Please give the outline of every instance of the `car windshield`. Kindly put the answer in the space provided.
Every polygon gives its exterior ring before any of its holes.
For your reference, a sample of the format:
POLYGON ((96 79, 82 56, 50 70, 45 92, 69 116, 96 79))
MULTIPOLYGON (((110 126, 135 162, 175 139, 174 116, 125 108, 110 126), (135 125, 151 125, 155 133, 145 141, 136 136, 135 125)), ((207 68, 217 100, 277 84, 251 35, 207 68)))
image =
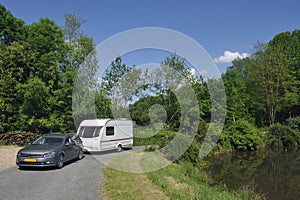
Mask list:
POLYGON ((33 142, 32 144, 49 145, 62 143, 63 142, 63 138, 57 137, 40 137, 40 138, 33 142))

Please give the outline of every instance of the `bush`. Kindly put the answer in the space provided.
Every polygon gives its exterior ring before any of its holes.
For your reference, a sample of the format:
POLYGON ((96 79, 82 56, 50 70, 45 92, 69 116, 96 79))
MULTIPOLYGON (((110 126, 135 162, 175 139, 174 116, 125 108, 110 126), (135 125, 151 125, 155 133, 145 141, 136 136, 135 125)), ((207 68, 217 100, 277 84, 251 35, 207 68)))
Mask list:
POLYGON ((262 145, 262 137, 259 133, 258 129, 253 125, 246 121, 246 120, 241 119, 237 121, 228 126, 221 135, 219 141, 219 146, 220 148, 236 150, 241 151, 252 150, 256 150, 261 143, 262 145))
POLYGON ((272 125, 269 130, 269 136, 267 140, 267 145, 271 147, 294 147, 300 145, 300 134, 298 130, 297 129, 293 129, 289 126, 277 123, 273 125, 272 125))
POLYGON ((147 135, 145 135, 141 137, 138 136, 142 134, 138 134, 134 133, 134 146, 149 145, 158 145, 159 147, 163 147, 167 144, 173 139, 176 134, 176 133, 171 131, 167 131, 163 130, 155 134, 156 133, 148 133, 148 135, 150 137, 146 137, 147 135))
POLYGON ((293 117, 295 118, 291 118, 287 119, 287 123, 289 127, 295 130, 299 131, 300 129, 300 117, 293 117))

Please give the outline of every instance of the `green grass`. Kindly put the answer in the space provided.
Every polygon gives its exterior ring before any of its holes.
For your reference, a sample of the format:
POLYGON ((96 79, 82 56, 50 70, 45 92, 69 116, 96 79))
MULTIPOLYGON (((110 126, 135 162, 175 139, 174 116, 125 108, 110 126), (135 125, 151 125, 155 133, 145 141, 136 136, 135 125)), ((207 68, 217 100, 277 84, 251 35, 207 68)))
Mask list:
POLYGON ((199 170, 197 173, 194 168, 188 164, 180 163, 182 164, 172 164, 167 167, 157 171, 149 173, 147 173, 147 177, 156 185, 157 185, 172 199, 182 200, 195 199, 224 199, 222 200, 241 199, 233 194, 227 191, 223 191, 220 189, 207 186, 209 180, 207 176, 199 170))
POLYGON ((1 140, 0 141, 0 146, 6 146, 6 145, 5 141, 1 140))
POLYGON ((144 157, 145 153, 142 152, 138 153, 134 153, 118 158, 114 160, 110 163, 110 167, 103 169, 103 174, 105 178, 104 186, 102 192, 102 199, 117 199, 133 200, 156 199, 169 199, 160 188, 151 182, 147 177, 145 173, 142 173, 142 169, 139 163, 144 157), (129 170, 131 172, 125 172, 129 170))
POLYGON ((259 195, 248 189, 243 189, 242 191, 230 192, 224 187, 210 187, 209 182, 211 181, 207 175, 199 169, 197 169, 189 163, 180 163, 178 164, 172 164, 165 168, 151 173, 147 173, 147 177, 156 185, 157 185, 172 199, 182 200, 195 199, 208 199, 237 200, 237 199, 244 200, 254 200, 265 199, 259 195))
MULTIPOLYGON (((185 162, 185 163, 182 162, 178 164, 173 163, 159 170, 145 173, 135 173, 123 172, 111 168, 107 168, 103 170, 105 181, 102 193, 103 198, 112 200, 123 199, 139 200, 140 199, 163 199, 186 200, 190 199, 227 200, 259 200, 265 198, 246 188, 239 191, 230 192, 224 187, 209 187, 210 179, 200 168, 196 168, 189 163, 185 162)), ((123 171, 128 171, 128 163, 135 163, 133 166, 137 172, 154 170, 157 163, 161 164, 157 156, 153 156, 153 154, 143 152, 141 155, 137 154, 127 155, 123 157, 113 160, 111 166, 115 168, 117 165, 119 169, 126 169, 123 171), (127 165, 127 167, 121 167, 127 165)))

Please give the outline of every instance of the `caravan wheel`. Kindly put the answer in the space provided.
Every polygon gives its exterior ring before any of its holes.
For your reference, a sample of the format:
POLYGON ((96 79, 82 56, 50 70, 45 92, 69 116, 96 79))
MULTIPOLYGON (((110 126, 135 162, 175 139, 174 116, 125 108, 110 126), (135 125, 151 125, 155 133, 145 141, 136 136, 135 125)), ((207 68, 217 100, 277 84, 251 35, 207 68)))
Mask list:
POLYGON ((117 148, 117 152, 118 152, 122 151, 122 147, 120 143, 117 148))

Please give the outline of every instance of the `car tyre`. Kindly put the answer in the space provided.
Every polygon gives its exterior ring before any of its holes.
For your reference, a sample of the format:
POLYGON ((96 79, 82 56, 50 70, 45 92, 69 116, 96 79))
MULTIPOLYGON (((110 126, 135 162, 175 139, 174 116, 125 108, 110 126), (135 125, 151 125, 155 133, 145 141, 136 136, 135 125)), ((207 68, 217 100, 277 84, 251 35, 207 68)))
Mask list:
POLYGON ((83 157, 83 150, 81 149, 80 148, 78 156, 78 160, 81 160, 83 157))
POLYGON ((64 164, 64 157, 61 153, 58 158, 57 164, 57 168, 59 169, 63 168, 64 164))

